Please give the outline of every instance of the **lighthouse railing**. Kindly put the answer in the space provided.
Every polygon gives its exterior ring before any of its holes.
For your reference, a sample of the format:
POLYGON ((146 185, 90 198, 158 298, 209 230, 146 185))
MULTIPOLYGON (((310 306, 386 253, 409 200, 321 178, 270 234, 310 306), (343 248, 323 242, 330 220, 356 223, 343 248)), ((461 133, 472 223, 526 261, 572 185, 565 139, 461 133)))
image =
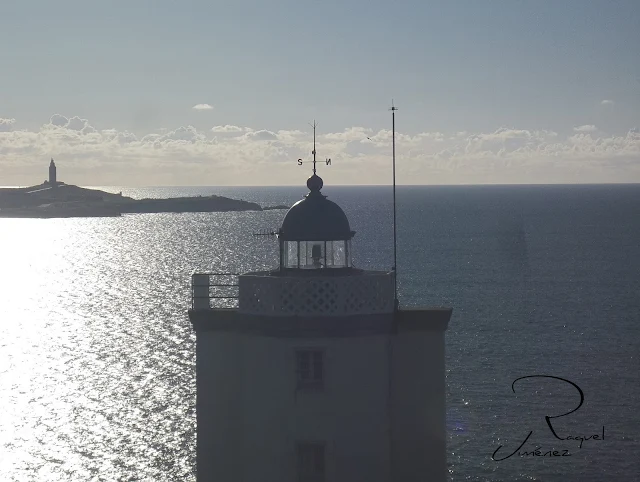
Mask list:
POLYGON ((193 273, 191 281, 191 308, 194 310, 206 310, 214 308, 238 308, 238 279, 239 273, 215 273, 193 273), (216 305, 212 307, 212 302, 216 305))
POLYGON ((292 276, 273 276, 268 272, 245 273, 239 280, 240 286, 239 312, 254 315, 279 316, 339 316, 390 313, 394 310, 393 272, 375 271, 363 271, 357 276, 326 276, 322 275, 292 276))

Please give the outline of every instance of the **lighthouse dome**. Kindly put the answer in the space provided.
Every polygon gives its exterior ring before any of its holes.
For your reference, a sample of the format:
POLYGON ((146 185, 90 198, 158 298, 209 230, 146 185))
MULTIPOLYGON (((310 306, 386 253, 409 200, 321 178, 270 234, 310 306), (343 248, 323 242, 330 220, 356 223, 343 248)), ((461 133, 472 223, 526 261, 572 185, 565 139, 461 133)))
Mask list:
POLYGON ((283 221, 279 238, 285 241, 316 241, 349 240, 354 236, 355 232, 351 231, 348 219, 343 210, 335 203, 327 199, 320 191, 323 183, 320 177, 315 174, 308 179, 307 184, 310 190, 309 194, 303 199, 294 204, 287 213, 283 221))

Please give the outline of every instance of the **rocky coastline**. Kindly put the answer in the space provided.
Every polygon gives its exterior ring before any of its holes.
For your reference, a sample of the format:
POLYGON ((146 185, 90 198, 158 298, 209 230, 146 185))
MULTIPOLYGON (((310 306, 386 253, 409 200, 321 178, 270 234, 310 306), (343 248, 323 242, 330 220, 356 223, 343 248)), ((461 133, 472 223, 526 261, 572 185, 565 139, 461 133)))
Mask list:
POLYGON ((262 207, 256 203, 219 196, 204 196, 155 199, 136 199, 95 189, 90 189, 58 182, 54 185, 46 182, 40 185, 23 188, 10 188, 0 189, 0 217, 27 218, 99 217, 109 217, 137 213, 164 213, 250 211, 260 211, 274 209, 288 209, 287 206, 262 207))

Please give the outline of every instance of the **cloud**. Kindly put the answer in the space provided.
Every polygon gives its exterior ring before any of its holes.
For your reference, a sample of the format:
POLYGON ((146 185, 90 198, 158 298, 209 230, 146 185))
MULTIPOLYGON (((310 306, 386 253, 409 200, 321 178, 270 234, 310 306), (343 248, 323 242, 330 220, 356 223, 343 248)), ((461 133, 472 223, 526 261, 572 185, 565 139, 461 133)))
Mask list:
POLYGON ((139 141, 136 135, 127 131, 118 131, 114 129, 108 129, 101 132, 105 142, 109 142, 121 145, 139 141))
POLYGON ((324 135, 325 139, 340 141, 363 141, 367 139, 372 133, 372 129, 368 128, 360 127, 352 127, 346 129, 342 132, 336 133, 329 133, 324 135))
POLYGON ((260 130, 256 131, 252 131, 247 133, 244 137, 249 139, 261 141, 272 140, 276 140, 278 139, 277 135, 273 132, 266 130, 260 130))
MULTIPOLYGON (((80 117, 55 114, 47 123, 34 130, 12 130, 14 119, 2 119, 0 133, 0 166, 5 183, 17 185, 37 182, 45 175, 49 157, 53 156, 59 165, 62 180, 79 184, 144 185, 212 184, 303 185, 300 170, 292 168, 298 158, 309 159, 313 141, 310 131, 257 129, 226 125, 203 131, 189 125, 137 135, 126 130, 93 128, 88 120, 80 117)), ((622 134, 605 136, 592 125, 574 127, 570 136, 562 136, 551 130, 534 130, 504 127, 488 132, 423 132, 415 134, 396 133, 398 183, 417 184, 592 182, 640 182, 640 132, 634 129, 622 134)), ((389 182, 391 132, 385 129, 376 131, 366 127, 349 127, 336 132, 329 132, 318 136, 318 154, 320 159, 331 158, 333 165, 322 170, 326 185, 358 183, 381 184, 389 182)))
POLYGON ((8 132, 12 130, 12 126, 15 124, 16 120, 12 118, 11 119, 7 118, 0 118, 0 132, 8 132))
POLYGON ((581 125, 583 126, 578 126, 573 128, 574 131, 577 132, 593 132, 597 130, 597 127, 594 125, 581 125))
POLYGON ((206 110, 212 110, 214 107, 212 105, 204 103, 200 103, 202 104, 197 104, 192 107, 192 109, 201 111, 206 110))
POLYGON ((158 138, 158 140, 184 141, 193 143, 205 140, 205 135, 198 132, 196 128, 192 126, 185 126, 166 133, 158 138))
POLYGON ((68 118, 59 114, 54 114, 50 119, 50 124, 54 126, 60 127, 64 127, 68 124, 69 120, 68 118))
POLYGON ((80 131, 85 128, 88 124, 88 120, 84 119, 80 119, 82 118, 75 116, 71 118, 70 118, 66 126, 69 129, 73 130, 80 131))
POLYGON ((85 119, 75 116, 68 118, 62 115, 58 114, 54 114, 50 119, 48 127, 59 128, 64 128, 73 131, 79 132, 83 134, 87 134, 96 132, 95 128, 90 125, 87 119, 85 119))
POLYGON ((250 129, 233 125, 226 125, 222 126, 214 126, 211 130, 212 132, 217 133, 235 133, 244 132, 250 130, 250 129))
POLYGON ((606 99, 601 101, 601 105, 613 105, 615 101, 606 99))

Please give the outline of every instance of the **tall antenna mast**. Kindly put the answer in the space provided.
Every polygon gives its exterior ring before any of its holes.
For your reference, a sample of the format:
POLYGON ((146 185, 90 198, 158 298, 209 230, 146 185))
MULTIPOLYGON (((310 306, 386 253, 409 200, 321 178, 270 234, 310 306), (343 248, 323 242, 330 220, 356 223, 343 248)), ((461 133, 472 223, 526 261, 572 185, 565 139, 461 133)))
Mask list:
POLYGON ((313 124, 309 124, 313 127, 313 140, 314 144, 313 145, 313 153, 312 151, 313 157, 313 173, 315 176, 316 172, 316 130, 317 124, 315 120, 314 120, 313 124))
POLYGON ((397 231, 396 208, 396 190, 395 145, 395 113, 398 109, 394 105, 393 98, 392 101, 392 107, 389 109, 392 113, 392 147, 393 169, 393 237, 394 263, 393 267, 394 273, 394 308, 397 312, 399 305, 397 283, 397 231))

